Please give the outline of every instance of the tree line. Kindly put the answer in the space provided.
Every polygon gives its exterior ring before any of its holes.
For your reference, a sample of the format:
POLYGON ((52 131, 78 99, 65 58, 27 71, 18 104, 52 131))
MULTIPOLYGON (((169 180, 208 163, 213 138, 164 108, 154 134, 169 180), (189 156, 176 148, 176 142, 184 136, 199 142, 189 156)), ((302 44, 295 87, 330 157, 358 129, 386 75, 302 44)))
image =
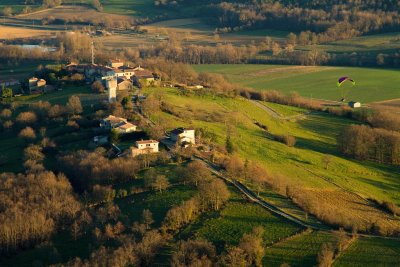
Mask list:
MULTIPOLYGON (((316 33, 315 38, 316 42, 324 42, 345 39, 364 34, 390 31, 394 31, 400 22, 399 9, 399 2, 390 0, 382 1, 378 4, 377 1, 373 1, 353 2, 345 3, 339 0, 333 1, 290 1, 286 0, 272 1, 213 1, 210 0, 206 1, 198 1, 198 14, 208 14, 211 21, 222 31, 239 31, 245 29, 260 29, 265 28, 272 29, 294 31, 292 32, 310 31, 316 33)), ((156 6, 162 8, 164 7, 175 8, 191 6, 194 4, 189 1, 156 1, 156 6)))
POLYGON ((396 165, 400 165, 400 133, 396 131, 391 131, 379 128, 374 128, 364 125, 352 125, 347 127, 343 130, 338 138, 338 147, 341 152, 346 155, 361 160, 370 160, 382 163, 396 165))

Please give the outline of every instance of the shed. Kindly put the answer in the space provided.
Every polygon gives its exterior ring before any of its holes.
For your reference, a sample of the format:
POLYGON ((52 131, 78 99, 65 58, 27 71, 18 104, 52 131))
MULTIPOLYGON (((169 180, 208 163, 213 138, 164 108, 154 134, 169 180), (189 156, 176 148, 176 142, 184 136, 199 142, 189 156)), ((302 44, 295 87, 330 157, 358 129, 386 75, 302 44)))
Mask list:
POLYGON ((351 101, 347 104, 352 108, 360 108, 361 107, 361 103, 359 102, 351 101))

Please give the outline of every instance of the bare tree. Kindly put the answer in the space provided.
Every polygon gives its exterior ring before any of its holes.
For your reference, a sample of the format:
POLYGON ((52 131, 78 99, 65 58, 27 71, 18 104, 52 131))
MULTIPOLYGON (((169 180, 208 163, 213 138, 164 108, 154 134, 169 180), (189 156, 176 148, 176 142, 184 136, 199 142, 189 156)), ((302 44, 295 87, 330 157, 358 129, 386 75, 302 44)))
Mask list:
POLYGON ((83 108, 82 107, 81 102, 78 96, 73 95, 73 96, 70 97, 67 103, 67 107, 70 113, 74 115, 79 114, 83 112, 83 108))

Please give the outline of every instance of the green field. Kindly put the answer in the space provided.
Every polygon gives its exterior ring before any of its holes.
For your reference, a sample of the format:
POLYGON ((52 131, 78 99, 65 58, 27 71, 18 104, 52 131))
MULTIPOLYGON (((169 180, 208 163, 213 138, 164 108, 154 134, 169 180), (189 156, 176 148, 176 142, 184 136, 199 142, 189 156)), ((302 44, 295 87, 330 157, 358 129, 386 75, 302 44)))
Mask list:
POLYGON ((265 229, 264 238, 265 244, 270 244, 295 233, 301 230, 298 226, 293 224, 270 213, 259 206, 254 204, 234 203, 229 203, 220 213, 219 217, 206 220, 203 224, 201 228, 196 231, 196 237, 206 239, 214 243, 218 247, 223 247, 227 245, 237 245, 244 233, 249 233, 254 227, 261 226, 265 229))
MULTIPOLYGON (((400 47, 400 32, 392 32, 394 33, 389 33, 369 35, 364 36, 356 37, 346 40, 342 40, 318 45, 318 48, 331 53, 335 53, 370 52, 375 54, 388 52, 396 50, 400 47)), ((309 49, 312 48, 307 46, 305 47, 299 46, 298 49, 309 49)))
MULTIPOLYGON (((156 16, 163 15, 164 13, 173 14, 177 14, 173 10, 161 9, 155 8, 153 0, 102 0, 101 2, 103 6, 105 12, 115 14, 125 15, 145 18, 147 17, 152 18, 156 16)), ((66 4, 85 3, 89 3, 92 1, 86 0, 83 1, 79 0, 67 0, 63 2, 66 4)))
POLYGON ((335 262, 333 266, 358 267, 387 266, 400 266, 400 241, 398 240, 373 238, 360 238, 353 242, 350 246, 335 262))
POLYGON ((299 115, 304 114, 308 112, 306 109, 290 106, 269 102, 260 101, 259 103, 260 103, 268 107, 277 113, 282 117, 290 117, 299 115))
POLYGON ((347 100, 355 100, 364 103, 400 98, 400 74, 399 70, 376 69, 368 68, 340 67, 319 67, 260 65, 193 65, 194 69, 199 72, 209 72, 223 74, 230 82, 258 90, 277 90, 283 93, 287 94, 294 91, 305 97, 338 101, 341 99, 342 92, 336 85, 337 79, 342 76, 351 76, 356 82, 356 86, 352 87, 348 85, 344 90, 348 91, 347 100))
POLYGON ((317 174, 337 183, 351 191, 355 191, 365 196, 387 199, 400 203, 400 195, 398 191, 398 172, 393 168, 366 162, 359 162, 343 158, 338 153, 336 147, 336 138, 342 128, 357 122, 323 113, 306 116, 308 118, 295 121, 284 121, 270 117, 266 112, 243 99, 239 98, 234 99, 228 98, 197 97, 193 96, 189 97, 178 95, 175 89, 163 89, 167 93, 165 99, 182 114, 187 114, 185 119, 177 118, 173 115, 160 112, 152 115, 155 120, 161 119, 170 128, 181 126, 203 127, 217 134, 217 142, 224 146, 227 129, 223 122, 231 122, 235 127, 235 131, 232 137, 238 153, 244 158, 261 162, 273 173, 285 175, 292 181, 299 184, 319 188, 336 188, 331 184, 303 169, 309 169, 317 174), (290 148, 280 143, 268 139, 258 127, 252 121, 257 121, 267 125, 272 134, 291 134, 297 137, 297 143, 295 148, 290 148), (330 154, 333 158, 330 168, 326 171, 320 162, 324 154, 330 154), (209 116, 217 117, 212 121, 206 121, 209 116), (188 112, 188 106, 193 111, 188 112), (190 120, 186 117, 194 117, 190 120), (289 163, 291 167, 287 169, 289 163))
POLYGON ((327 232, 316 232, 308 232, 282 242, 272 246, 266 250, 266 255, 264 261, 264 265, 269 267, 272 266, 279 266, 283 263, 286 263, 293 267, 298 266, 315 266, 317 263, 317 255, 319 251, 320 247, 323 243, 335 243, 335 237, 331 234, 327 232))
MULTIPOLYGON (((12 7, 13 11, 13 15, 14 14, 22 12, 23 8, 26 6, 24 2, 26 2, 23 0, 1 0, 0 3, 0 12, 2 11, 4 7, 12 7)), ((33 9, 39 7, 39 5, 31 5, 30 3, 29 7, 33 9)))
MULTIPOLYGON (((398 225, 399 221, 388 214, 378 209, 360 197, 391 201, 400 205, 399 180, 399 173, 396 168, 368 162, 360 162, 342 157, 336 147, 336 138, 342 128, 346 126, 357 122, 345 118, 333 116, 325 113, 319 113, 308 115, 304 119, 294 120, 284 120, 272 118, 269 114, 249 101, 242 98, 227 98, 207 96, 196 97, 194 95, 190 97, 179 95, 176 89, 162 89, 165 93, 164 99, 169 105, 173 106, 178 117, 164 112, 153 113, 151 117, 156 121, 161 121, 169 128, 183 126, 196 128, 201 127, 216 134, 216 142, 224 147, 225 143, 228 124, 232 127, 231 139, 235 147, 236 152, 244 159, 259 162, 275 177, 280 181, 283 192, 287 184, 307 190, 304 194, 318 202, 323 199, 320 203, 327 209, 334 210, 346 218, 357 218, 361 223, 366 224, 371 220, 377 220, 386 225, 398 225), (295 147, 290 147, 268 138, 260 128, 254 124, 254 120, 267 126, 272 134, 290 134, 295 136, 297 140, 295 147), (322 160, 325 155, 330 155, 331 161, 329 168, 325 169, 322 160)), ((289 205, 285 205, 285 210, 297 217, 304 219, 304 213, 297 208, 289 205)), ((271 194, 262 192, 262 197, 269 201, 271 196, 276 203, 285 203, 271 194)), ((153 90, 149 88, 148 93, 153 90)))

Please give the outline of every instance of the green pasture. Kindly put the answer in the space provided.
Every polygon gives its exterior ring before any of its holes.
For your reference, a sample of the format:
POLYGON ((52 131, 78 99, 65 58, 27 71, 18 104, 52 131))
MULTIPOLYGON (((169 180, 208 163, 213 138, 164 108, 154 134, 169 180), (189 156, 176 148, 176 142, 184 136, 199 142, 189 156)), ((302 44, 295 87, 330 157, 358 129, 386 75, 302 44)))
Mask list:
MULTIPOLYGON (((368 52, 377 54, 392 51, 400 48, 400 32, 394 32, 392 33, 388 33, 368 35, 356 37, 347 40, 343 40, 321 44, 317 46, 320 49, 332 53, 337 53, 368 52)), ((311 46, 299 46, 298 49, 311 49, 311 46)))
MULTIPOLYGON (((188 97, 179 95, 176 89, 154 89, 166 92, 165 101, 175 107, 181 118, 162 112, 151 114, 152 120, 161 121, 170 128, 181 126, 201 127, 215 134, 217 143, 224 145, 229 124, 231 127, 231 137, 237 153, 244 158, 262 163, 272 174, 283 175, 292 182, 306 187, 332 189, 338 188, 326 180, 332 181, 349 190, 367 197, 372 197, 383 200, 389 200, 400 204, 399 182, 397 178, 400 173, 395 168, 368 162, 360 162, 342 157, 338 152, 336 146, 336 138, 342 128, 358 122, 324 113, 312 114, 301 120, 285 121, 272 118, 263 110, 243 98, 226 98, 206 96, 200 97, 192 96, 188 97), (274 134, 290 134, 295 136, 297 140, 296 146, 292 148, 268 138, 264 132, 253 123, 257 121, 268 127, 270 132, 274 134), (327 171, 322 163, 322 159, 327 154, 331 156, 332 160, 327 171), (309 173, 310 169, 314 174, 309 173)), ((146 91, 151 94, 153 89, 146 91)))
POLYGON ((39 5, 32 5, 34 4, 25 5, 24 0, 1 0, 0 3, 0 13, 2 13, 3 8, 7 7, 11 7, 13 11, 13 14, 17 14, 21 12, 25 6, 29 6, 32 9, 39 7, 39 5))
POLYGON ((205 221, 200 229, 196 232, 195 236, 199 238, 204 238, 214 243, 218 247, 223 247, 227 245, 237 245, 244 233, 249 233, 254 227, 261 226, 264 228, 264 241, 268 244, 275 242, 292 234, 301 230, 298 226, 291 223, 274 215, 257 205, 246 203, 236 203, 232 202, 227 204, 220 213, 218 217, 209 219, 205 221))
MULTIPOLYGON (((104 9, 104 12, 108 13, 124 15, 139 17, 143 17, 143 18, 147 17, 152 18, 156 16, 161 15, 165 12, 168 13, 173 13, 174 11, 163 9, 155 8, 153 0, 102 0, 101 2, 104 9)), ((65 3, 68 4, 78 4, 83 2, 86 3, 90 3, 90 0, 83 0, 85 1, 77 0, 66 0, 65 3)))
POLYGON ((297 92, 304 97, 340 101, 342 94, 342 90, 344 90, 348 100, 353 100, 365 103, 400 98, 400 74, 399 70, 382 69, 347 67, 286 66, 264 65, 193 65, 194 69, 199 72, 209 72, 221 74, 231 82, 260 91, 265 90, 277 90, 283 93, 297 92), (337 79, 342 76, 350 76, 357 82, 354 87, 345 83, 341 89, 336 86, 337 79))
POLYGON ((281 264, 286 263, 293 267, 298 266, 317 266, 317 256, 321 245, 325 243, 332 243, 336 242, 334 237, 331 233, 327 232, 318 232, 306 232, 297 236, 276 244, 266 249, 266 255, 264 259, 264 266, 270 267, 275 266, 279 267, 281 264))
POLYGON ((307 113, 307 110, 305 109, 291 106, 283 105, 275 103, 269 102, 261 101, 258 103, 260 103, 271 109, 280 115, 280 116, 285 117, 294 116, 303 114, 307 113))
POLYGON ((360 267, 385 266, 400 266, 400 240, 389 239, 371 238, 361 237, 352 243, 348 249, 344 251, 338 259, 334 262, 333 266, 360 267))

